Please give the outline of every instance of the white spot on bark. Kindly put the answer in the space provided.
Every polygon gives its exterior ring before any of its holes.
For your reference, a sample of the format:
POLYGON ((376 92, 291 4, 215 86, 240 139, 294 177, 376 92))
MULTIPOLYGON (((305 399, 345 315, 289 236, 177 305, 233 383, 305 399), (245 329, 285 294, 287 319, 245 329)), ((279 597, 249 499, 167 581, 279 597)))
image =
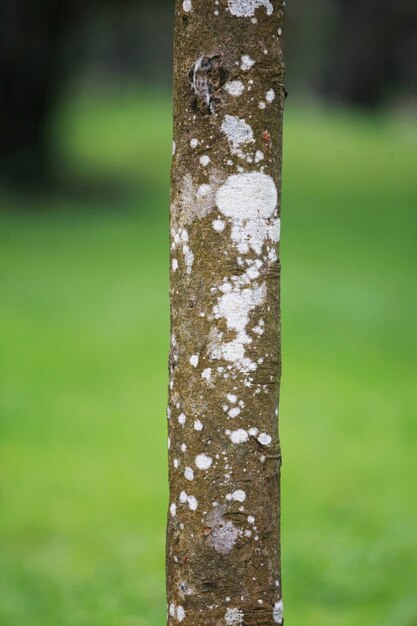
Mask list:
POLYGON ((203 425, 201 421, 198 419, 197 418, 194 422, 194 429, 197 431, 201 431, 203 429, 203 425))
POLYGON ((205 523, 212 530, 207 540, 208 544, 214 548, 214 550, 220 554, 228 554, 232 550, 238 539, 243 534, 241 530, 234 525, 232 521, 226 521, 224 517, 224 511, 222 506, 216 504, 213 509, 207 516, 205 523))
POLYGON ((184 255, 184 259, 186 267, 187 274, 191 274, 192 270, 192 266, 194 261, 194 255, 192 251, 187 247, 189 246, 185 246, 183 247, 184 255))
POLYGON ((245 358, 245 345, 251 343, 251 339, 246 332, 246 327, 249 321, 249 315, 257 306, 263 302, 266 295, 266 287, 265 283, 260 286, 242 289, 235 287, 228 293, 223 294, 218 300, 218 304, 213 309, 216 318, 224 318, 228 329, 236 331, 236 337, 232 341, 224 343, 213 341, 210 349, 212 358, 223 358, 227 361, 234 363, 237 368, 243 371, 251 370, 251 362, 245 358))
POLYGON ((241 96, 244 91, 245 88, 243 83, 239 80, 232 80, 234 81, 229 81, 224 85, 224 89, 231 95, 234 97, 238 97, 241 96))
POLYGON ((210 457, 204 454, 201 454, 196 457, 195 462, 196 465, 198 469, 203 470, 208 470, 211 466, 213 461, 210 457))
POLYGON ((260 443, 265 446, 267 446, 271 444, 272 438, 271 436, 265 433, 261 433, 257 438, 260 443))
POLYGON ((197 195, 199 198, 203 198, 209 195, 211 191, 211 186, 207 184, 201 184, 198 188, 197 193, 197 195))
POLYGON ((272 103, 275 99, 275 93, 273 89, 271 88, 266 94, 266 100, 268 103, 272 103))
POLYGON ((191 138, 190 144, 191 148, 196 149, 199 144, 199 140, 195 138, 193 138, 192 140, 191 138))
POLYGON ((270 15, 273 13, 273 6, 270 0, 228 0, 228 6, 231 14, 237 17, 250 17, 254 16, 256 10, 261 7, 265 7, 267 14, 270 15))
POLYGON ((212 371, 211 368, 207 368, 203 370, 202 375, 201 375, 203 379, 204 379, 208 382, 212 381, 211 380, 211 375, 212 371))
POLYGON ((174 140, 172 143, 172 156, 174 156, 176 152, 176 143, 174 140))
POLYGON ((184 413, 182 411, 178 417, 178 421, 180 425, 184 425, 186 420, 186 417, 184 413))
POLYGON ((246 494, 244 490, 239 489, 237 490, 236 490, 232 493, 226 495, 226 500, 232 500, 240 502, 244 502, 246 499, 246 494))
POLYGON ((225 622, 226 626, 241 626, 243 623, 244 614, 243 613, 240 609, 236 608, 228 608, 225 615, 225 622))
POLYGON ((172 517, 175 517, 176 513, 176 508, 177 508, 175 503, 172 503, 170 506, 170 513, 172 517))
POLYGON ((193 496, 188 496, 187 499, 190 510, 195 511, 198 507, 198 503, 197 499, 193 496))
POLYGON ((252 127, 243 119, 236 117, 237 116, 226 115, 223 121, 221 128, 222 132, 226 135, 228 140, 231 145, 233 150, 237 150, 242 145, 254 142, 252 127))
POLYGON ((248 55, 243 55, 241 58, 241 66, 242 71, 248 71, 255 63, 255 61, 248 55))
POLYGON ((235 431, 234 431, 230 434, 230 438, 233 444, 239 444, 244 443, 248 440, 249 436, 247 431, 243 429, 239 429, 235 431))
POLYGON ((275 603, 273 611, 273 618, 274 622, 278 624, 282 624, 283 620, 283 604, 282 599, 275 603))
POLYGON ((192 355, 189 360, 190 364, 194 367, 197 367, 199 361, 199 357, 196 353, 195 355, 192 355))
POLYGON ((208 155, 204 155, 200 157, 200 164, 204 167, 205 167, 209 164, 211 159, 210 158, 208 155))
MULTIPOLYGON (((171 248, 174 252, 178 247, 182 247, 182 253, 184 257, 184 260, 186 267, 187 274, 191 274, 193 262, 194 262, 194 255, 188 245, 189 237, 187 230, 185 228, 181 228, 177 229, 173 228, 171 232, 172 232, 172 243, 171 248)), ((178 268, 178 261, 175 259, 173 259, 172 264, 173 272, 178 268)))
POLYGON ((178 621, 181 622, 185 619, 185 611, 183 607, 182 606, 178 606, 176 610, 176 616, 178 621))
POLYGON ((277 190, 274 182, 272 178, 265 174, 257 172, 252 172, 229 176, 225 183, 218 190, 216 196, 216 203, 219 209, 225 216, 236 219, 248 219, 255 217, 270 218, 277 205, 277 190))
POLYGON ((225 226, 225 222, 221 220, 217 219, 218 220, 213 220, 212 224, 213 228, 216 232, 221 232, 224 230, 225 226))
POLYGON ((276 187, 272 178, 261 172, 246 173, 231 175, 218 190, 216 196, 216 203, 219 211, 232 220, 232 238, 241 254, 247 254, 251 247, 257 254, 261 253, 264 242, 268 238, 274 243, 279 240, 279 219, 275 217, 270 221, 266 221, 273 216, 277 206, 278 196, 276 187))
POLYGON ((240 413, 240 408, 236 407, 232 407, 228 412, 228 416, 233 419, 237 417, 240 413))
POLYGON ((261 109, 262 110, 266 108, 266 103, 264 101, 260 101, 258 106, 260 110, 261 109))
POLYGON ((187 467, 184 472, 184 475, 187 480, 192 481, 194 478, 194 473, 192 468, 188 467, 187 467))

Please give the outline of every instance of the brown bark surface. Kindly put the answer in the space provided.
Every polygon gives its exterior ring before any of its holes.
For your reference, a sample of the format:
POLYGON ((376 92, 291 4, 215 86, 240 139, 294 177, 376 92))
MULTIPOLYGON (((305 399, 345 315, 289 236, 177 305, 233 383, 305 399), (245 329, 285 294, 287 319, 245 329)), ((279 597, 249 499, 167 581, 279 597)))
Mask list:
POLYGON ((170 499, 167 541, 168 626, 264 626, 283 623, 280 558, 280 449, 277 424, 280 373, 279 236, 284 63, 281 49, 285 0, 179 0, 175 8, 174 131, 171 207, 171 336, 169 408, 169 465, 170 499))

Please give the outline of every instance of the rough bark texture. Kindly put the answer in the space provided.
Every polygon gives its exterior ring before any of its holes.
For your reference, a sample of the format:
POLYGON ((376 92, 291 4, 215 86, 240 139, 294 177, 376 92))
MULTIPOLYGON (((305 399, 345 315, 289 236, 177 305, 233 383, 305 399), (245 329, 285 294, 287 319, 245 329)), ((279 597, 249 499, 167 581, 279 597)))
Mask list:
POLYGON ((263 626, 283 623, 280 560, 280 513, 279 482, 281 458, 277 425, 280 372, 279 243, 279 219, 283 106, 285 98, 282 35, 285 0, 180 0, 175 9, 174 130, 171 211, 171 337, 169 406, 168 410, 170 502, 168 518, 167 563, 168 624, 190 626, 263 626))

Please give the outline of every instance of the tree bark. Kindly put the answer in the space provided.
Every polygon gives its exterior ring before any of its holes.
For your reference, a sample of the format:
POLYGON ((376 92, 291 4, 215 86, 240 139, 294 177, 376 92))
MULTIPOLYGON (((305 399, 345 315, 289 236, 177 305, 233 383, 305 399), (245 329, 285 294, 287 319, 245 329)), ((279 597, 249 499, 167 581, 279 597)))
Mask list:
POLYGON ((263 626, 283 623, 280 557, 280 449, 277 424, 281 360, 280 355, 279 252, 282 121, 285 96, 282 39, 285 0, 181 0, 176 4, 174 67, 174 131, 171 206, 171 335, 168 423, 170 500, 167 537, 168 626, 181 622, 186 626, 263 626))

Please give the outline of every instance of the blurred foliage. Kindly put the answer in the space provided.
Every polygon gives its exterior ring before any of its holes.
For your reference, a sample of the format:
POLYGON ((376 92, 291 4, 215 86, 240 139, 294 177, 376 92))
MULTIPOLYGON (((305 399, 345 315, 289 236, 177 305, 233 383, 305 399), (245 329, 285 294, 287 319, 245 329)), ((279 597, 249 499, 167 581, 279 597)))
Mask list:
MULTIPOLYGON (((165 622, 164 575, 164 532, 167 504, 165 404, 169 318, 168 305, 168 175, 171 147, 171 109, 169 96, 131 91, 124 96, 90 93, 65 102, 54 119, 53 134, 63 153, 56 166, 67 181, 98 177, 123 181, 123 188, 102 197, 68 186, 68 193, 1 194, 0 239, 2 302, 0 309, 0 450, 2 506, 0 518, 0 624, 25 626, 160 626, 165 622)), ((288 624, 308 626, 379 626, 383 623, 405 626, 417 625, 416 501, 411 492, 417 465, 415 450, 417 440, 414 331, 417 307, 413 289, 416 257, 416 133, 410 123, 390 117, 290 108, 286 111, 282 239, 283 348, 284 366, 280 417, 283 454, 283 556, 284 590, 288 624)))

